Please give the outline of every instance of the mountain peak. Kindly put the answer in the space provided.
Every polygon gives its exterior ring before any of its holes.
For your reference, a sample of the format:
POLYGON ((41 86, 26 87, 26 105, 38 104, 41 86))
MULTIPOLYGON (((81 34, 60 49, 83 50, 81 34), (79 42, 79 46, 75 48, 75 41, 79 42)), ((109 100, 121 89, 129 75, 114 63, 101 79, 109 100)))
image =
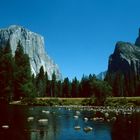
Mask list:
POLYGON ((140 27, 139 30, 138 36, 135 42, 136 47, 137 46, 140 46, 140 27))
POLYGON ((1 30, 16 30, 14 29, 18 30, 16 29, 22 29, 20 28, 25 29, 23 26, 17 25, 10 25, 9 27, 5 27, 0 29, 1 30))
POLYGON ((19 25, 11 25, 7 28, 25 28, 19 25))
POLYGON ((3 46, 9 40, 13 56, 15 53, 15 51, 19 42, 20 40, 20 42, 23 47, 24 52, 29 55, 31 68, 33 74, 36 75, 37 75, 38 72, 39 74, 39 70, 42 65, 43 67, 45 72, 47 72, 50 79, 53 73, 54 72, 55 72, 57 79, 61 79, 61 75, 58 66, 54 62, 48 55, 45 51, 45 47, 44 38, 40 35, 36 33, 32 32, 29 30, 21 26, 17 25, 12 25, 7 28, 1 29, 0 30, 0 45, 3 46))

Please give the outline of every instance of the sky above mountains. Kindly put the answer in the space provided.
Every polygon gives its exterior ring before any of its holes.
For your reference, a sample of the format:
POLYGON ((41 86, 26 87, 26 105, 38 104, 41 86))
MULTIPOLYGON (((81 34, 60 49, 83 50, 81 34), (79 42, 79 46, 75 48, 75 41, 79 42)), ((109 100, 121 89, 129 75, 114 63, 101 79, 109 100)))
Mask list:
POLYGON ((1 0, 0 9, 0 28, 7 27, 14 24, 23 26, 34 32, 38 33, 44 36, 45 39, 46 49, 47 52, 54 61, 58 64, 63 75, 63 77, 69 77, 71 80, 75 76, 80 79, 84 73, 86 75, 93 74, 97 74, 107 69, 109 56, 114 50, 115 45, 117 41, 123 41, 130 42, 134 43, 138 35, 138 30, 140 26, 140 7, 139 9, 140 1, 138 0, 74 0, 12 0, 1 0))

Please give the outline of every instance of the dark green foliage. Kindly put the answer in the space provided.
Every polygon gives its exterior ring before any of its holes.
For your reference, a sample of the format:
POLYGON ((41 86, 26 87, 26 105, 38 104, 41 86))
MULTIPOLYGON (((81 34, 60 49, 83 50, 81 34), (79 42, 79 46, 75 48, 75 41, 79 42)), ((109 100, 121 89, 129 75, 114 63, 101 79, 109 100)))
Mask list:
POLYGON ((98 80, 95 75, 83 76, 82 80, 80 81, 78 81, 76 77, 72 80, 72 83, 68 78, 68 77, 63 80, 65 81, 57 81, 56 78, 55 73, 53 73, 52 78, 52 80, 48 80, 48 75, 47 77, 46 84, 45 82, 46 87, 46 91, 45 96, 52 97, 92 97, 92 99, 88 101, 90 106, 91 105, 95 104, 96 105, 103 105, 106 98, 106 97, 111 96, 112 96, 112 89, 110 85, 107 82, 98 80))
POLYGON ((52 106, 56 105, 60 105, 60 101, 56 98, 54 99, 50 99, 47 101, 47 105, 52 106))
POLYGON ((83 103, 91 105, 103 105, 105 101, 106 97, 111 96, 112 96, 112 89, 111 87, 107 82, 103 81, 97 79, 95 75, 91 75, 90 73, 89 77, 84 77, 83 75, 83 77, 80 84, 81 84, 82 92, 82 98, 83 96, 86 97, 91 97, 91 98, 84 101, 83 103))
POLYGON ((2 48, 1 46, 0 49, 1 47, 0 52, 0 87, 1 91, 0 94, 0 98, 3 98, 9 101, 10 100, 12 99, 13 95, 13 80, 14 76, 13 78, 14 74, 13 76, 14 66, 14 60, 12 56, 12 52, 11 52, 9 40, 6 45, 2 48))
POLYGON ((33 84, 32 81, 31 71, 30 66, 29 58, 27 54, 24 54, 23 48, 20 43, 19 41, 17 48, 15 52, 15 63, 14 80, 14 98, 15 100, 19 100, 20 98, 27 97, 31 97, 35 96, 35 89, 33 84))
POLYGON ((89 98, 87 98, 83 100, 81 104, 84 106, 90 105, 91 106, 95 105, 95 98, 93 97, 89 98))
POLYGON ((46 90, 45 95, 49 97, 58 97, 59 96, 60 97, 62 93, 62 86, 61 81, 57 81, 56 79, 56 75, 54 71, 52 75, 52 80, 50 80, 49 81, 48 76, 46 71, 45 80, 46 78, 45 83, 46 81, 45 86, 46 90))
POLYGON ((36 97, 36 91, 34 86, 33 85, 32 81, 29 81, 25 83, 21 86, 21 90, 23 94, 23 97, 29 98, 33 98, 36 97))
POLYGON ((27 54, 24 54, 22 46, 21 47, 20 42, 18 45, 15 54, 15 59, 12 55, 12 54, 9 41, 8 40, 7 44, 4 45, 6 46, 0 47, 0 88, 1 90, 0 97, 5 99, 9 101, 13 100, 19 100, 20 98, 27 97, 31 97, 31 98, 35 96, 35 89, 33 85, 31 73, 29 59, 27 54))
POLYGON ((106 82, 104 81, 97 80, 93 81, 93 88, 95 100, 95 104, 98 105, 104 105, 104 103, 106 99, 106 97, 113 95, 112 94, 112 89, 110 85, 106 82))
POLYGON ((58 93, 58 97, 62 97, 62 82, 61 81, 57 81, 57 87, 58 93))
POLYGON ((128 106, 132 106, 139 105, 135 102, 138 101, 132 98, 128 99, 126 98, 128 97, 114 97, 116 98, 112 97, 114 98, 109 98, 105 101, 105 105, 110 106, 114 107, 113 106, 117 107, 128 106))
POLYGON ((69 77, 65 78, 62 84, 62 87, 63 97, 71 97, 71 85, 69 79, 67 78, 69 77))
MULTIPOLYGON (((111 96, 139 96, 140 90, 140 76, 136 75, 133 74, 133 70, 128 73, 126 75, 120 72, 119 71, 114 74, 108 73, 105 79, 107 81, 102 81, 97 79, 95 75, 83 76, 81 80, 82 81, 77 80, 76 76, 71 82, 68 77, 63 80, 64 81, 57 81, 55 71, 52 75, 51 81, 50 78, 49 80, 48 74, 44 72, 43 66, 41 67, 39 72, 36 77, 33 75, 31 75, 31 71, 30 67, 29 58, 27 54, 25 54, 21 45, 19 41, 17 48, 15 52, 15 57, 12 56, 12 54, 9 41, 8 42, 4 47, 0 47, 0 90, 1 88, 0 97, 1 99, 5 99, 9 101, 13 99, 16 100, 20 100, 18 99, 24 98, 30 102, 33 101, 32 99, 37 96, 42 97, 90 97, 82 102, 83 105, 104 105, 104 103, 106 99, 106 97, 111 96)), ((53 101, 48 102, 49 105, 54 105, 56 100, 55 101, 51 100, 53 101)), ((42 101, 45 105, 44 101, 42 101)))
POLYGON ((51 94, 50 95, 51 91, 51 83, 48 77, 48 73, 46 71, 45 76, 45 84, 44 85, 45 91, 44 95, 47 96, 49 96, 50 98, 51 94))
POLYGON ((74 97, 79 97, 79 93, 80 95, 79 90, 79 82, 76 77, 72 80, 71 87, 71 96, 74 97))
POLYGON ((88 77, 83 76, 80 84, 81 84, 81 93, 82 97, 90 97, 90 82, 88 77))
POLYGON ((57 97, 58 95, 57 85, 55 72, 53 72, 52 77, 52 83, 51 81, 52 87, 51 85, 52 89, 52 97, 57 97))
POLYGON ((48 80, 46 83, 46 96, 48 97, 52 97, 52 87, 51 80, 48 80))
POLYGON ((139 75, 137 75, 132 71, 134 70, 131 70, 127 73, 123 73, 120 71, 115 72, 117 73, 108 73, 105 79, 105 81, 106 81, 112 86, 113 92, 113 96, 118 97, 125 97, 140 96, 140 80, 139 75))
POLYGON ((40 70, 36 77, 36 84, 37 96, 40 97, 44 97, 45 96, 46 88, 46 84, 45 86, 46 82, 46 78, 48 77, 44 77, 47 75, 45 75, 43 65, 42 67, 41 65, 40 70))

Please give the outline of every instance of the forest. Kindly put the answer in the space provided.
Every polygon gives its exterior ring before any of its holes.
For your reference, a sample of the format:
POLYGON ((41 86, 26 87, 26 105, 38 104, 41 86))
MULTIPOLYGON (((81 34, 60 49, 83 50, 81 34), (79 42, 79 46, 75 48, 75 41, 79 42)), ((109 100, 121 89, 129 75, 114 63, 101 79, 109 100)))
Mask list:
POLYGON ((22 45, 21 45, 19 41, 17 48, 15 52, 15 56, 13 56, 10 47, 10 45, 9 40, 5 46, 0 46, 0 88, 1 90, 0 95, 0 99, 4 99, 8 101, 9 102, 15 100, 20 100, 24 98, 47 97, 61 97, 70 98, 74 97, 75 98, 82 97, 86 98, 87 97, 95 97, 97 101, 101 103, 105 101, 106 97, 119 96, 123 97, 124 96, 138 96, 138 91, 140 90, 139 81, 136 83, 136 80, 130 79, 131 83, 130 85, 130 82, 124 82, 128 80, 127 79, 123 80, 124 79, 123 75, 117 74, 114 79, 116 79, 111 81, 112 77, 108 74, 105 79, 106 80, 101 80, 97 79, 95 75, 91 74, 88 76, 83 75, 83 76, 80 81, 76 77, 71 80, 67 77, 62 80, 57 80, 56 78, 55 71, 52 75, 52 79, 49 79, 48 76, 47 72, 44 72, 43 66, 41 67, 39 72, 36 76, 32 75, 30 65, 29 59, 28 55, 24 53, 22 45))

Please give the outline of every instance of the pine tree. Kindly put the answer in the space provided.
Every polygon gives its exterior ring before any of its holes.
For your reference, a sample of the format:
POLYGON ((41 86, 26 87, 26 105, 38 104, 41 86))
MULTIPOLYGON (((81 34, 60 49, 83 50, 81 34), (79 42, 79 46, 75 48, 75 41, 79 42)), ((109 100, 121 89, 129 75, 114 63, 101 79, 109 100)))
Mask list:
POLYGON ((62 82, 59 80, 57 83, 58 95, 58 97, 62 97, 62 82))
POLYGON ((81 96, 84 97, 90 97, 90 85, 89 78, 88 77, 83 75, 83 76, 81 80, 81 85, 82 91, 81 96))
POLYGON ((56 76, 55 72, 53 72, 52 77, 52 83, 51 81, 52 87, 51 85, 52 89, 52 95, 53 97, 57 97, 58 95, 57 85, 56 76))
POLYGON ((37 76, 36 77, 36 83, 37 95, 40 97, 44 97, 46 92, 46 82, 44 70, 43 65, 42 67, 41 65, 40 70, 37 76))
POLYGON ((68 77, 64 79, 63 84, 62 90, 63 96, 64 97, 71 97, 71 84, 68 77))
POLYGON ((24 54, 23 48, 20 43, 20 41, 17 46, 17 48, 15 52, 15 62, 14 79, 14 97, 16 100, 24 97, 34 97, 35 95, 35 88, 32 82, 32 79, 30 65, 29 58, 27 54, 24 54))
POLYGON ((104 105, 104 102, 107 96, 111 96, 112 94, 112 88, 111 87, 107 82, 99 80, 94 80, 93 83, 93 88, 95 95, 94 93, 95 100, 96 98, 95 103, 97 105, 104 105))
POLYGON ((72 80, 71 89, 72 87, 71 92, 72 97, 79 97, 79 82, 76 77, 72 80))
POLYGON ((50 96, 50 93, 49 95, 50 91, 50 89, 49 82, 50 84, 49 80, 47 70, 45 73, 45 87, 44 85, 45 91, 45 96, 50 96))
POLYGON ((13 60, 11 49, 9 39, 6 44, 4 45, 6 46, 0 47, 0 87, 1 91, 0 93, 0 97, 3 98, 8 101, 12 100, 13 96, 13 79, 14 63, 14 58, 13 60))

